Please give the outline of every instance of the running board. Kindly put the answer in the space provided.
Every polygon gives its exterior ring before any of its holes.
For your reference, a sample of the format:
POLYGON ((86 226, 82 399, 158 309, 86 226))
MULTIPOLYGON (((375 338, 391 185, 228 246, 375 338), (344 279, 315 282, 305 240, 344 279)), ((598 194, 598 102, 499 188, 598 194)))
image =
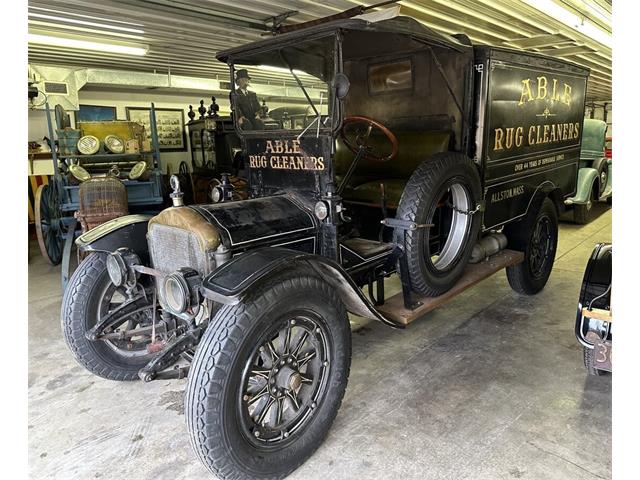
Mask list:
POLYGON ((503 250, 478 264, 469 264, 462 278, 456 283, 452 289, 437 297, 417 296, 414 292, 413 299, 422 303, 415 310, 409 310, 405 308, 402 292, 398 293, 386 300, 384 304, 375 309, 386 317, 399 323, 406 325, 427 313, 442 305, 462 292, 506 267, 515 265, 524 261, 524 253, 512 250, 503 250))

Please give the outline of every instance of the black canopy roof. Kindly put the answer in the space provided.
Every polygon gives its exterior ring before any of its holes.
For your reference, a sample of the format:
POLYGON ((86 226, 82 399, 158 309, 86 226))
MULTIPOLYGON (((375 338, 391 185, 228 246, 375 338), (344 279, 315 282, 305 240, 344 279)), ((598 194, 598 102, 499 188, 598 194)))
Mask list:
POLYGON ((451 48, 461 51, 473 48, 460 42, 453 37, 441 34, 429 28, 412 18, 405 16, 399 16, 394 18, 375 22, 371 22, 360 19, 342 19, 316 25, 288 33, 274 36, 270 38, 220 52, 216 55, 217 59, 223 62, 234 61, 234 57, 241 57, 245 55, 250 55, 280 47, 296 44, 304 40, 324 37, 332 35, 339 30, 366 31, 370 32, 393 33, 409 36, 433 44, 451 48))

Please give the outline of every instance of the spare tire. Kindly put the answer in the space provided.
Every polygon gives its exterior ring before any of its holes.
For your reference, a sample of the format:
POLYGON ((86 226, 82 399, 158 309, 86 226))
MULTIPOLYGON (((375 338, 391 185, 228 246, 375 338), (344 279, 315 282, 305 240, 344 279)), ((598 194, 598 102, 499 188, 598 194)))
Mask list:
POLYGON ((449 290, 459 280, 468 262, 481 225, 481 212, 472 213, 480 202, 482 197, 480 178, 477 168, 471 159, 462 154, 453 152, 445 152, 434 155, 422 163, 413 173, 404 189, 396 215, 398 219, 406 220, 418 224, 434 224, 434 226, 411 230, 395 229, 395 241, 405 246, 408 266, 408 271, 413 291, 429 296, 437 296, 449 290))

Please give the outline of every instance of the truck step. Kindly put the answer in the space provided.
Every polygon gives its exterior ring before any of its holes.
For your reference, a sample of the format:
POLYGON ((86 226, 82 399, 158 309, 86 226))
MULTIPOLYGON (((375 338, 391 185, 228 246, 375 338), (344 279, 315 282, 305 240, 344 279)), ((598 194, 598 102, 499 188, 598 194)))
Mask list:
POLYGON ((524 260, 524 253, 506 249, 477 264, 469 264, 462 278, 456 283, 452 289, 437 297, 419 296, 413 293, 413 300, 422 303, 415 310, 405 309, 402 292, 398 293, 386 300, 384 304, 375 308, 384 316, 406 325, 450 300, 474 285, 505 268, 520 263, 524 260))

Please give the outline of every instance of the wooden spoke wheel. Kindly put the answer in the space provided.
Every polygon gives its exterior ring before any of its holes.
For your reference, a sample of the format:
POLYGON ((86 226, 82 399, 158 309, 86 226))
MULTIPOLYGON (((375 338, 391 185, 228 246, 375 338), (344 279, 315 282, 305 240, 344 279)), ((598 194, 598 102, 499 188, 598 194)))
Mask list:
POLYGON ((60 205, 60 201, 57 189, 51 184, 40 185, 36 193, 35 200, 35 219, 36 233, 40 249, 43 256, 51 265, 57 265, 61 262, 63 251, 64 234, 65 234, 60 205))

